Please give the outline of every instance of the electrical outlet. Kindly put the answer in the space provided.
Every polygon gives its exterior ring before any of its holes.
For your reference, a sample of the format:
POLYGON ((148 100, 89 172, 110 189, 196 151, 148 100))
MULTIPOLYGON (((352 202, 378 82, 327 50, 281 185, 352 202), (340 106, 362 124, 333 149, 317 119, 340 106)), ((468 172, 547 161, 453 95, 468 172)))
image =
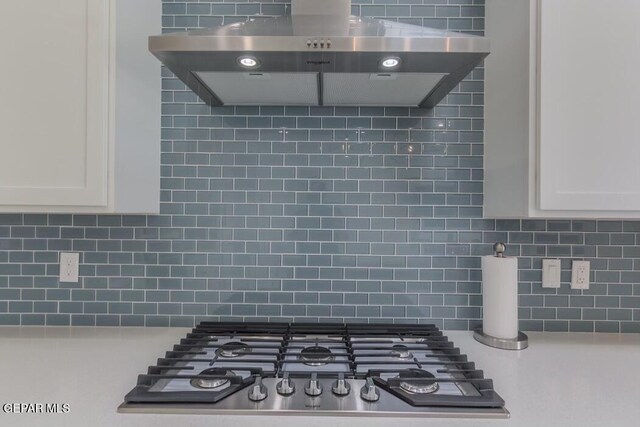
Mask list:
POLYGON ((77 283, 79 279, 79 253, 60 253, 60 273, 59 278, 60 282, 67 283, 77 283))
POLYGON ((572 266, 572 276, 571 287, 572 289, 585 290, 589 289, 590 281, 590 261, 573 261, 572 266))
POLYGON ((561 282, 561 261, 558 259, 544 259, 542 262, 543 267, 542 274, 542 284, 543 288, 560 288, 561 282))

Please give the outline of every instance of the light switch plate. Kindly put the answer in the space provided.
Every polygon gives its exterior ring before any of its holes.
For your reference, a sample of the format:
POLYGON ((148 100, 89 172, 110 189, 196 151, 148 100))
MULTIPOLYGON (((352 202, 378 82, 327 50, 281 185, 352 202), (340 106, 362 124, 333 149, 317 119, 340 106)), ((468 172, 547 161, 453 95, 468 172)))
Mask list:
POLYGON ((561 284, 561 261, 558 259, 544 259, 542 263, 543 267, 542 272, 542 284, 543 288, 560 288, 561 284))
POLYGON ((59 278, 60 282, 65 283, 77 283, 79 280, 79 253, 60 253, 60 273, 59 278))
POLYGON ((589 289, 590 281, 590 261, 573 261, 572 266, 572 275, 571 288, 579 290, 585 290, 589 289))

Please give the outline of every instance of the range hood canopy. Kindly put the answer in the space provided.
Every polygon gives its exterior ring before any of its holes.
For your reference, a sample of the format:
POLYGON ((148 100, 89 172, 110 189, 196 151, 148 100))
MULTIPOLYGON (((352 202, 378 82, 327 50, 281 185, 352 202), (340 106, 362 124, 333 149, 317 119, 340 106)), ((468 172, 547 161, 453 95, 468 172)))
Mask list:
POLYGON ((201 98, 210 105, 297 105, 434 107, 489 54, 489 42, 486 38, 390 21, 350 16, 351 0, 292 0, 292 15, 273 18, 253 17, 246 21, 214 28, 150 37, 149 46, 152 53, 201 98))

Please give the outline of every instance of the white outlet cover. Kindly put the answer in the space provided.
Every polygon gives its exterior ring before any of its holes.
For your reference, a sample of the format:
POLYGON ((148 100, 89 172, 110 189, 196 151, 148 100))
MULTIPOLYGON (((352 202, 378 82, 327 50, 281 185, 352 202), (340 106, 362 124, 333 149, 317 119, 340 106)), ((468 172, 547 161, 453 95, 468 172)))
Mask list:
POLYGON ((590 283, 590 261, 573 261, 572 266, 572 271, 571 288, 578 290, 585 290, 589 289, 590 283))
POLYGON ((59 278, 60 282, 65 283, 77 283, 79 280, 79 253, 60 253, 60 271, 59 278))
POLYGON ((561 284, 561 261, 558 259, 544 259, 542 262, 543 267, 542 270, 542 288, 560 288, 561 284))

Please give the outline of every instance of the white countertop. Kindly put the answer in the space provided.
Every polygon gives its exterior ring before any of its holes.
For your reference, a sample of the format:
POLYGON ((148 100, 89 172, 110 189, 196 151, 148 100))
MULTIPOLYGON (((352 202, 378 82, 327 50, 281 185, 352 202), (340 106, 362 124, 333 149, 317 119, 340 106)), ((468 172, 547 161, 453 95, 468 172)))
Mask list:
MULTIPOLYGON (((82 427, 146 426, 161 427, 233 426, 266 427, 270 425, 315 427, 336 426, 363 427, 386 426, 396 421, 386 418, 349 418, 252 416, 161 415, 117 414, 116 409, 125 395, 135 384, 137 375, 143 372, 186 334, 186 329, 120 328, 64 328, 0 327, 0 403, 69 403, 69 414, 5 414, 0 405, 0 426, 47 426, 82 427)), ((446 334, 494 383, 495 390, 505 399, 507 408, 511 413, 511 420, 402 419, 403 427, 416 426, 479 427, 488 426, 562 426, 637 426, 640 422, 640 335, 541 333, 530 333, 530 348, 521 352, 500 351, 486 347, 474 341, 470 332, 447 332, 446 334)))

